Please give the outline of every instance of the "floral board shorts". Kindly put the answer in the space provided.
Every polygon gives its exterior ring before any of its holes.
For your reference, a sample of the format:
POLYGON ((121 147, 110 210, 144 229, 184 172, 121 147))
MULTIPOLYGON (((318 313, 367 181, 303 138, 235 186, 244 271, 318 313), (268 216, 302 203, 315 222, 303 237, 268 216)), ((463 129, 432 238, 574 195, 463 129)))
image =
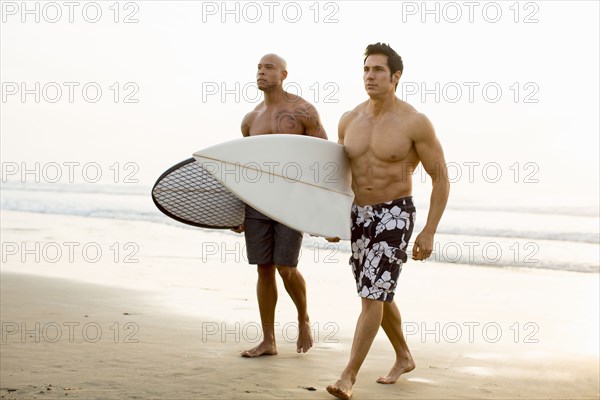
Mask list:
POLYGON ((351 215, 352 220, 351 237, 352 254, 350 261, 357 286, 359 297, 389 302, 393 300, 398 279, 403 265, 407 260, 406 249, 413 230, 416 213, 411 197, 406 197, 375 205, 360 206, 356 204, 352 204, 351 215))

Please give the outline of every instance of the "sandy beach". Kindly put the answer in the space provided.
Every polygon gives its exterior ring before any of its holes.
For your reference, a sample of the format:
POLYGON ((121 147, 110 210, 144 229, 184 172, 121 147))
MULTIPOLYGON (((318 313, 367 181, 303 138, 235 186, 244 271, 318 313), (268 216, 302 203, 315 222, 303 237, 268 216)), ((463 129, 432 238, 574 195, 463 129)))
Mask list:
MULTIPOLYGON (((2 232, 0 394, 4 399, 61 398, 100 399, 331 399, 324 387, 335 381, 346 363, 360 303, 347 262, 348 254, 334 248, 304 249, 300 267, 308 284, 308 301, 316 345, 306 354, 295 353, 295 310, 280 281, 276 331, 279 355, 254 359, 241 358, 238 354, 260 340, 258 311, 255 295, 256 272, 243 258, 243 238, 227 232, 199 230, 142 221, 128 221, 2 211, 2 232)), ((393 352, 382 330, 379 334, 359 374, 353 399, 599 399, 599 280, 597 274, 515 268, 480 267, 427 262, 408 262, 404 267, 396 298, 403 316, 405 331, 417 368, 393 385, 380 385, 374 381, 393 364, 393 352)))

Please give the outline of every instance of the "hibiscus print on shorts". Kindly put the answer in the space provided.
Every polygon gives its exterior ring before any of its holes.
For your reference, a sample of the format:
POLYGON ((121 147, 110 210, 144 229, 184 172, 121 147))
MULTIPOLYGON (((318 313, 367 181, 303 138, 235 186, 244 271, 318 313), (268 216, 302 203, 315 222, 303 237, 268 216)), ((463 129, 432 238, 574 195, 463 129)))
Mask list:
POLYGON ((411 198, 404 198, 373 206, 359 206, 355 204, 352 207, 352 254, 350 262, 357 285, 358 294, 362 297, 371 299, 392 302, 398 279, 403 263, 407 261, 406 249, 412 232, 415 216, 415 209, 411 198))

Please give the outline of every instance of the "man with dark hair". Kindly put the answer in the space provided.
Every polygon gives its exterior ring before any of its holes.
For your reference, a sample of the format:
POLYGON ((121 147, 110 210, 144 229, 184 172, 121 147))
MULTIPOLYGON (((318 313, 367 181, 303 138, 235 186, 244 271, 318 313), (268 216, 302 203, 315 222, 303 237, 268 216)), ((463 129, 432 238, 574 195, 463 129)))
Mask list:
MULTIPOLYGON (((247 205, 244 224, 234 231, 239 232, 245 231, 246 248, 249 262, 258 266, 257 294, 263 332, 263 341, 257 346, 242 353, 243 357, 252 357, 277 354, 274 327, 275 310, 277 299, 276 270, 284 282, 285 288, 297 308, 299 329, 297 344, 297 353, 305 353, 312 347, 313 342, 307 309, 306 284, 297 267, 302 237, 302 232, 292 229, 269 218, 247 205)), ((274 54, 267 54, 259 62, 257 72, 257 85, 264 95, 264 101, 244 117, 241 128, 244 137, 267 134, 293 134, 308 135, 327 139, 318 114, 313 106, 300 97, 284 91, 282 86, 287 74, 286 61, 274 54)))
POLYGON ((412 175, 420 162, 433 181, 428 217, 425 226, 414 242, 412 256, 413 260, 424 260, 432 254, 434 235, 446 205, 449 193, 449 181, 442 147, 429 120, 410 105, 396 97, 395 90, 402 73, 402 61, 399 55, 386 44, 369 45, 365 54, 363 80, 369 99, 341 117, 339 124, 339 143, 343 144, 350 161, 352 176, 352 186, 355 198, 351 213, 352 223, 351 240, 353 253, 350 260, 362 305, 355 332, 349 362, 336 383, 327 387, 328 392, 339 398, 350 399, 357 374, 381 325, 395 350, 395 362, 388 374, 376 380, 383 384, 395 383, 399 376, 414 369, 415 365, 402 332, 400 312, 393 299, 401 268, 408 258, 406 250, 414 226, 415 210, 412 200, 412 175))
MULTIPOLYGON (((379 42, 375 44, 368 45, 365 52, 365 56, 364 63, 366 63, 367 58, 371 55, 378 54, 387 56, 387 64, 391 75, 395 74, 398 70, 402 75, 403 69, 403 62, 401 57, 399 54, 386 44, 385 44, 379 42)), ((398 88, 397 87, 398 83, 397 81, 394 89, 398 88)))

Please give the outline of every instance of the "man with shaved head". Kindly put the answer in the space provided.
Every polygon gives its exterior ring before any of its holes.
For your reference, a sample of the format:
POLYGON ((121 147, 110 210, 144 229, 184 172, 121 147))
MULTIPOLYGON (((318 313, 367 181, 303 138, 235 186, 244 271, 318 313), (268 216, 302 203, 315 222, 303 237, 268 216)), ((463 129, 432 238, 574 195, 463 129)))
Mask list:
MULTIPOLYGON (((276 270, 281 277, 286 290, 297 308, 299 329, 298 334, 297 353, 305 353, 312 347, 313 341, 307 309, 306 284, 297 267, 301 243, 303 234, 271 219, 247 205, 244 223, 235 232, 245 232, 246 247, 249 263, 257 265, 258 275, 257 294, 263 332, 263 341, 257 346, 241 353, 245 357, 254 357, 277 354, 274 326, 275 310, 278 294, 276 282, 276 270)), ((257 68, 257 85, 264 95, 264 100, 243 118, 241 129, 244 137, 268 134, 293 134, 306 135, 327 139, 315 107, 300 97, 284 91, 283 82, 288 75, 286 61, 276 54, 266 54, 259 62, 257 68)))

